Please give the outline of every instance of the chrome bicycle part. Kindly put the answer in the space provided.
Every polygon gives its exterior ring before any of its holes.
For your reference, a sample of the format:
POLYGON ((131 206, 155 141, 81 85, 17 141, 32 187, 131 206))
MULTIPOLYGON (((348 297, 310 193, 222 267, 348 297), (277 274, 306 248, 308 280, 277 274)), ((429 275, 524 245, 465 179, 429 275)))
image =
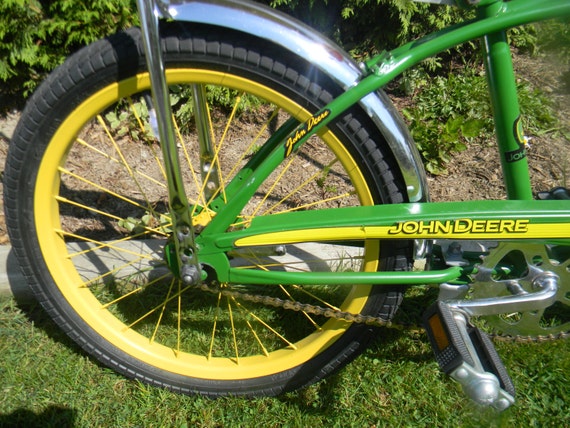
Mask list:
POLYGON ((507 408, 514 403, 515 388, 493 344, 486 334, 470 323, 470 316, 464 311, 454 307, 443 301, 439 301, 428 308, 424 316, 424 325, 437 361, 442 371, 449 375, 461 385, 466 395, 477 403, 486 406, 492 406, 501 411, 507 408))
MULTIPOLYGON (((499 297, 493 297, 465 300, 448 301, 447 303, 453 308, 464 311, 471 316, 497 315, 517 311, 532 311, 543 310, 555 303, 558 290, 558 276, 548 272, 536 272, 530 280, 531 288, 537 291, 530 292, 525 290, 519 282, 515 280, 508 280, 503 282, 503 286, 512 294, 499 297)), ((486 276, 492 273, 486 270, 480 270, 478 276, 482 275, 486 276)))
POLYGON ((156 118, 163 156, 165 171, 168 184, 168 192, 173 231, 175 254, 170 264, 171 270, 187 284, 194 284, 201 280, 202 273, 198 258, 189 204, 185 191, 179 165, 177 146, 168 87, 166 80, 164 63, 161 51, 159 29, 159 17, 161 13, 153 0, 137 0, 137 5, 143 39, 147 65, 150 76, 153 102, 156 109, 156 118))
POLYGON ((192 85, 192 94, 194 113, 200 151, 200 171, 204 185, 204 196, 207 202, 219 192, 220 188, 219 172, 217 165, 217 161, 212 138, 208 108, 207 109, 206 91, 204 85, 197 85, 192 85))
POLYGON ((485 321, 503 335, 540 337, 545 336, 555 336, 570 330, 570 254, 564 248, 538 244, 525 244, 502 243, 487 256, 478 268, 471 297, 476 300, 496 299, 498 308, 508 309, 502 314, 486 314, 485 321), (519 301, 521 305, 506 306, 502 303, 509 300, 519 301), (532 299, 542 299, 542 304, 532 303, 532 299))

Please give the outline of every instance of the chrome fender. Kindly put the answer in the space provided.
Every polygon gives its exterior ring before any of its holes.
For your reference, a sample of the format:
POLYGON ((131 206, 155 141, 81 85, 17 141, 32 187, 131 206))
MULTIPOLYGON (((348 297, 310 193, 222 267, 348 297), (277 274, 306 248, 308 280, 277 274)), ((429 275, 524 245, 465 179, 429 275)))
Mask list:
MULTIPOLYGON (((352 58, 338 46, 308 26, 282 13, 264 5, 244 0, 158 0, 157 5, 157 13, 168 19, 190 22, 197 22, 241 31, 275 43, 303 58, 313 64, 342 87, 348 89, 361 79, 362 72, 352 58)), ((403 120, 386 94, 380 90, 366 96, 360 101, 360 105, 370 116, 385 138, 397 161, 406 184, 409 202, 427 201, 429 197, 426 178, 421 159, 414 142, 403 120)))

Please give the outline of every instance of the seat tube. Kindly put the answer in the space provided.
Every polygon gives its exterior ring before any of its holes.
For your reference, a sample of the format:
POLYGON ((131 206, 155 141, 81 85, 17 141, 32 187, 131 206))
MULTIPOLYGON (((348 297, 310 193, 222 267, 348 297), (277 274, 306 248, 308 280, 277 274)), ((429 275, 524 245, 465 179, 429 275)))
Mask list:
MULTIPOLYGON (((526 200, 533 199, 527 160, 524 134, 522 128, 516 83, 510 49, 505 31, 486 35, 483 40, 484 57, 494 114, 496 133, 504 179, 508 198, 526 200)), ((500 12, 503 2, 497 1, 480 8, 479 13, 485 16, 492 16, 500 12)))

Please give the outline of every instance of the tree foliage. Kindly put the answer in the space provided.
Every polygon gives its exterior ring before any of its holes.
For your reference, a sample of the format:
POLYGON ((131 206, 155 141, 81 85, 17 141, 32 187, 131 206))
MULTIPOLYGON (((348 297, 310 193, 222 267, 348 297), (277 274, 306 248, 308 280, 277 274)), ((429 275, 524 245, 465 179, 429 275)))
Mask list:
MULTIPOLYGON (((136 22, 135 0, 94 0, 87 2, 72 0, 3 0, 0 4, 0 81, 5 83, 0 90, 0 97, 4 100, 17 94, 28 95, 43 77, 76 49, 136 22)), ((285 11, 302 20, 331 37, 356 56, 366 56, 443 27, 456 19, 462 12, 454 8, 436 7, 404 0, 258 0, 264 3, 285 11)))
POLYGON ((394 48, 401 44, 445 27, 464 17, 467 12, 457 8, 419 3, 407 0, 264 0, 271 6, 282 9, 328 35, 356 56, 366 56, 382 50, 394 48))
POLYGON ((16 95, 28 95, 45 75, 58 65, 72 52, 80 47, 133 24, 135 16, 134 0, 93 0, 86 2, 71 0, 3 0, 0 4, 0 81, 3 83, 0 90, 0 102, 4 105, 16 95))

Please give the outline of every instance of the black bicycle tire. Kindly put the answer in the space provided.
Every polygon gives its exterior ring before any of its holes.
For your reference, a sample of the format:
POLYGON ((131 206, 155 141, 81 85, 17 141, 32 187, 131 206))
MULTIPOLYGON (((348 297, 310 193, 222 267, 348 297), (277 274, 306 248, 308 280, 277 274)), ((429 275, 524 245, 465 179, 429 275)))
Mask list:
MULTIPOLYGON (((313 359, 293 369, 260 378, 238 381, 218 381, 184 377, 165 372, 135 360, 115 348, 91 329, 65 300, 50 277, 49 270, 37 245, 34 221, 33 187, 38 161, 58 126, 72 108, 99 87, 107 85, 144 68, 139 30, 133 29, 88 46, 73 56, 46 80, 28 103, 12 140, 5 171, 5 207, 10 238, 18 259, 35 295, 46 311, 65 332, 85 350, 100 361, 126 376, 183 393, 198 393, 211 396, 226 395, 274 395, 313 383, 333 373, 357 356, 375 335, 377 329, 364 325, 354 325, 333 345, 313 359)), ((268 85, 280 88, 287 87, 292 95, 315 108, 325 103, 342 90, 329 79, 314 72, 312 65, 265 41, 213 27, 189 26, 173 23, 163 27, 163 45, 166 51, 167 66, 191 58, 221 69, 232 68, 235 72, 264 79, 268 85)), ((350 138, 352 154, 362 163, 367 180, 372 180, 378 204, 405 202, 405 188, 393 157, 382 140, 382 136, 363 112, 356 107, 333 126, 350 138)), ((368 300, 365 313, 387 319, 392 318, 402 298, 402 287, 394 287, 376 291, 368 300)), ((402 270, 409 268, 409 242, 382 245, 381 269, 402 270)))

